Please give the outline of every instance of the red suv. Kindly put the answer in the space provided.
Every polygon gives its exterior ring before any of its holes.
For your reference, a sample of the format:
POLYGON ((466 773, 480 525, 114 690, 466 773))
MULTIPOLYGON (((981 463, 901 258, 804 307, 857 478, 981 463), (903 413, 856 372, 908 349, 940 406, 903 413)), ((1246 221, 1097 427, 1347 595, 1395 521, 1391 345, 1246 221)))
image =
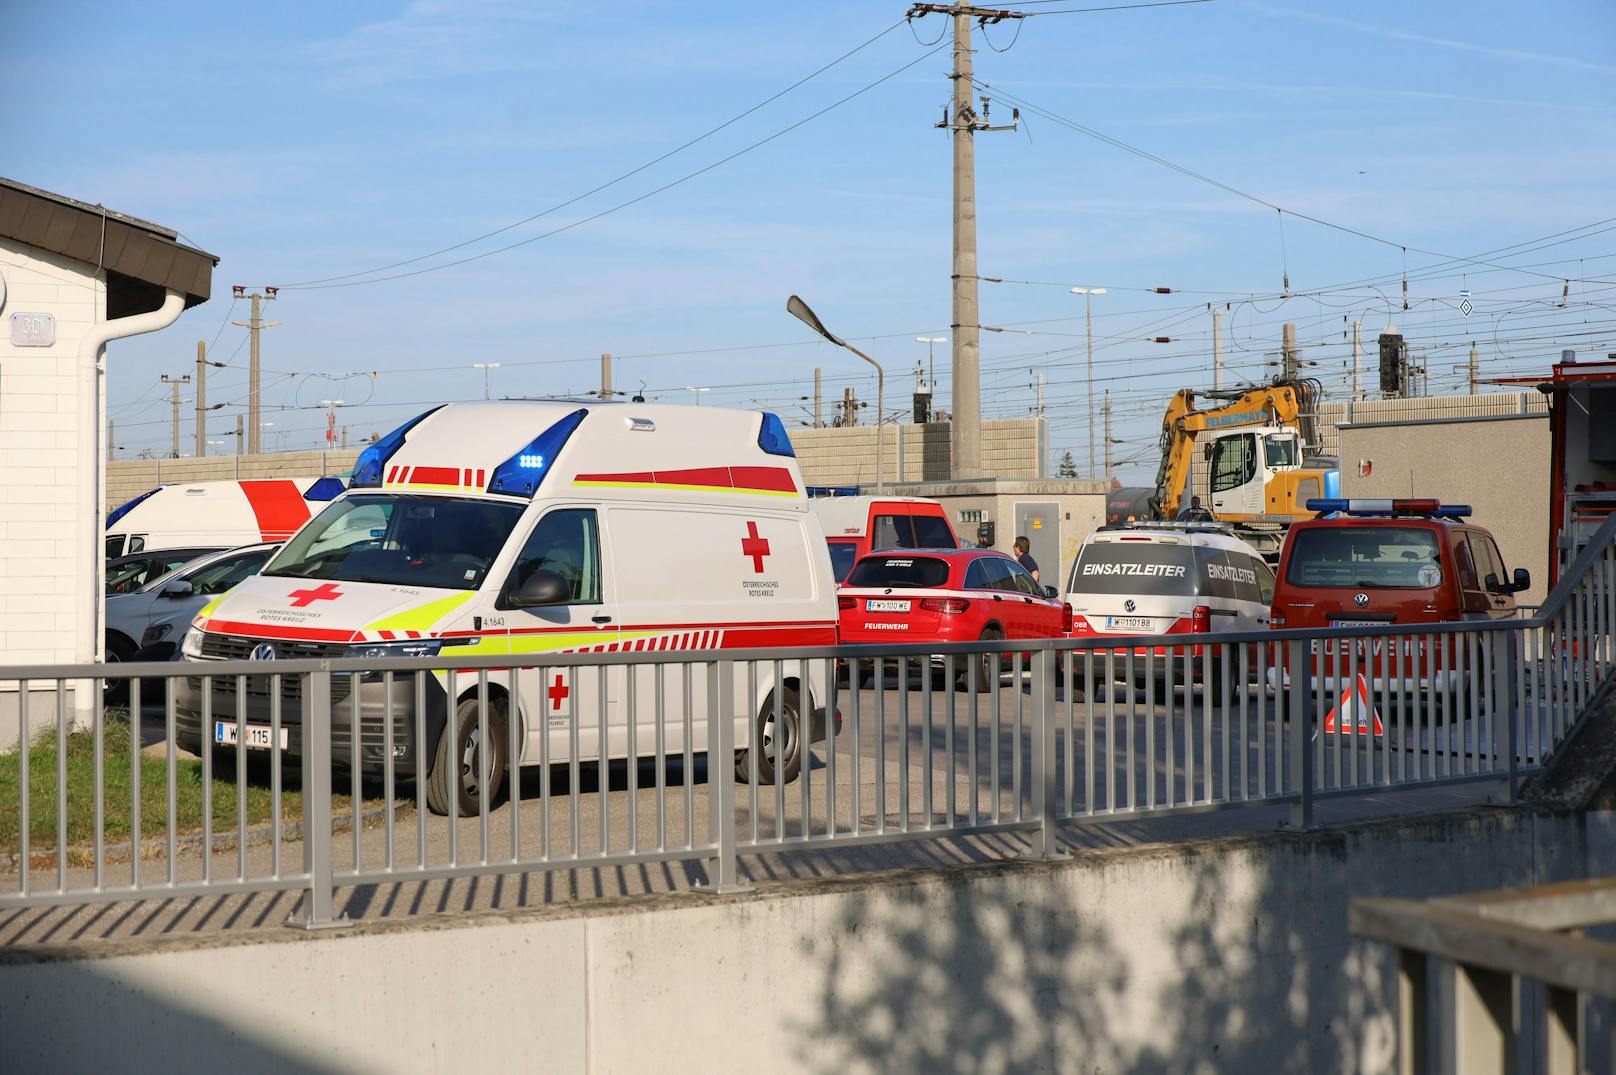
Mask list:
MULTIPOLYGON (((1354 625, 1423 623, 1511 617, 1516 614, 1515 594, 1531 585, 1527 570, 1519 568, 1509 577, 1493 536, 1484 527, 1466 522, 1471 508, 1428 500, 1308 500, 1307 509, 1335 516, 1299 522, 1289 527, 1281 555, 1271 610, 1272 628, 1323 628, 1354 625)), ((1417 645, 1421 659, 1402 674, 1428 683, 1432 668, 1426 642, 1404 638, 1402 657, 1412 659, 1417 645)), ((1362 671, 1384 677, 1382 646, 1359 639, 1358 648, 1362 671)), ((1342 646, 1340 671, 1345 674, 1349 658, 1342 646)), ((1320 660, 1337 652, 1327 643, 1320 660)), ((1438 655, 1436 669, 1446 664, 1438 655)))
MULTIPOLYGON (((839 592, 839 640, 851 644, 893 643, 897 644, 970 642, 993 639, 1027 639, 1069 636, 1072 623, 1071 606, 1049 596, 1012 557, 993 550, 918 549, 866 554, 856 562, 839 592)), ((985 690, 997 684, 997 663, 985 654, 978 675, 978 686, 985 690)), ((960 660, 962 679, 967 662, 960 660)))

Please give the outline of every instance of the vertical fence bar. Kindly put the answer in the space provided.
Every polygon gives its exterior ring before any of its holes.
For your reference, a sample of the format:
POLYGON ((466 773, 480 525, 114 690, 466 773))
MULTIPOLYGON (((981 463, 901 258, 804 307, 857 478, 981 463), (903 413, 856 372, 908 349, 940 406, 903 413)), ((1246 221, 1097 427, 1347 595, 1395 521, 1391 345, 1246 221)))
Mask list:
POLYGON ((861 719, 861 697, 862 691, 861 662, 854 660, 849 666, 850 719, 852 752, 850 779, 851 801, 851 830, 853 835, 859 835, 863 830, 861 776, 861 758, 863 751, 861 719))
POLYGON ((384 810, 384 869, 391 871, 395 865, 394 788, 394 699, 394 673, 390 670, 383 672, 383 788, 384 810))
MULTIPOLYGON (((282 874, 283 831, 282 766, 283 762, 282 733, 282 675, 276 672, 269 677, 271 730, 270 769, 271 793, 271 876, 278 880, 282 874)), ((170 693, 174 690, 178 679, 168 680, 170 693)))
MULTIPOLYGON (((1337 726, 1337 745, 1343 742, 1351 744, 1350 762, 1348 776, 1353 787, 1357 787, 1360 782, 1360 741, 1358 733, 1365 717, 1360 704, 1369 705, 1369 699, 1361 699, 1358 693, 1359 657, 1364 640, 1361 636, 1345 640, 1350 646, 1348 653, 1348 669, 1345 689, 1350 692, 1352 724, 1346 725, 1347 705, 1343 704, 1339 706, 1337 726)), ((1340 697, 1333 689, 1332 696, 1340 697)))
POLYGON ((1518 746, 1520 739, 1517 732, 1517 714, 1509 704, 1516 694, 1510 677, 1518 674, 1517 649, 1516 637, 1513 631, 1497 631, 1492 637, 1494 655, 1493 663, 1494 696, 1497 701, 1492 708, 1495 724, 1498 712, 1502 710, 1503 748, 1505 752, 1505 783, 1508 802, 1515 803, 1518 795, 1518 746))
POLYGON ((1105 720, 1105 758, 1106 766, 1104 779, 1106 812, 1111 813, 1116 811, 1116 763, 1115 650, 1107 650, 1105 657, 1105 673, 1107 682, 1105 720))
MULTIPOLYGON (((508 801, 511 835, 511 861, 515 863, 521 859, 522 757, 526 743, 518 720, 522 711, 521 668, 513 665, 509 672, 509 686, 506 705, 507 731, 507 771, 508 801)), ((392 822, 391 767, 389 763, 388 788, 386 807, 388 822, 388 867, 392 868, 392 822)), ((387 691, 388 703, 387 727, 391 730, 391 689, 387 691)), ((391 757, 390 748, 386 753, 391 757)))
MULTIPOLYGON (((608 685, 606 665, 597 665, 596 669, 597 707, 597 794, 599 821, 599 853, 604 855, 610 852, 610 786, 608 685)), ((709 781, 715 757, 709 754, 709 781)))
MULTIPOLYGON (((1023 696, 1021 686, 1023 675, 1023 655, 1016 651, 1011 660, 1014 707, 1013 733, 1011 741, 1013 754, 1012 777, 1012 800, 1015 804, 1015 819, 1019 821, 1025 818, 1025 803, 1023 773, 1023 696)), ((1002 654, 999 658, 1002 664, 1002 654)))
POLYGON ((1256 794, 1259 799, 1267 798, 1268 778, 1268 745, 1270 733, 1270 723, 1268 717, 1268 663, 1267 658, 1269 643, 1260 642, 1255 645, 1255 663, 1256 667, 1255 688, 1256 693, 1258 738, 1257 743, 1257 783, 1256 794))
MULTIPOLYGON (((910 800, 911 767, 909 746, 910 736, 910 711, 908 691, 909 661, 907 657, 898 657, 895 661, 898 677, 897 721, 900 777, 898 787, 900 831, 907 832, 911 829, 910 800)), ((805 783, 804 822, 806 827, 808 814, 805 783)))
MULTIPOLYGON (((98 697, 94 711, 93 740, 93 810, 93 887, 98 891, 104 886, 104 823, 105 819, 104 770, 104 726, 106 717, 104 699, 98 697)), ((131 843, 132 852, 137 845, 131 843)))
MULTIPOLYGON (((32 738, 30 724, 30 681, 22 678, 19 682, 19 712, 18 745, 19 781, 19 894, 25 897, 29 894, 29 880, 31 856, 31 800, 30 779, 32 738)), ((131 764, 135 775, 132 788, 134 803, 131 810, 135 828, 132 836, 133 886, 139 886, 139 837, 138 780, 140 751, 139 736, 136 732, 131 739, 131 764)))
POLYGON ((885 738, 886 732, 885 715, 884 667, 882 658, 878 656, 872 660, 872 686, 874 693, 875 723, 876 775, 874 791, 875 801, 876 832, 883 833, 887 832, 885 738))
MULTIPOLYGON (((708 789, 711 806, 710 833, 715 852, 705 889, 716 895, 748 888, 750 884, 739 878, 737 861, 735 768, 733 762, 735 750, 734 701, 734 666, 732 661, 707 661, 708 740, 709 744, 708 789)), ((781 737, 777 726, 776 741, 781 737)))
POLYGON ((687 848, 695 848, 694 822, 694 774, 693 751, 694 725, 693 686, 693 665, 685 663, 680 666, 683 697, 683 753, 682 764, 684 817, 687 848))
MULTIPOLYGON (((353 870, 357 873, 363 869, 362 838, 363 830, 361 810, 362 792, 362 781, 360 767, 362 762, 360 688, 360 673, 352 672, 348 674, 349 732, 350 820, 353 870)), ((479 739, 479 762, 486 749, 486 734, 479 739)), ((238 713, 244 707, 238 703, 238 713)), ((486 840, 483 852, 486 857, 486 840)))
POLYGON ((774 688, 772 692, 773 762, 776 808, 776 839, 782 842, 786 839, 786 810, 784 768, 785 737, 782 733, 783 719, 784 666, 782 661, 776 659, 773 663, 774 688))
MULTIPOLYGON (((656 849, 660 852, 667 850, 666 768, 667 754, 665 723, 666 718, 665 691, 665 665, 658 661, 653 667, 653 707, 655 723, 655 812, 657 839, 656 849)), ((753 759, 751 777, 754 790, 752 799, 754 816, 756 812, 756 743, 748 753, 753 759)), ((548 787, 541 794, 541 811, 547 809, 548 787)), ((549 826, 541 813, 541 824, 547 833, 549 826)), ((541 760, 547 773, 547 757, 541 760)), ((754 841, 757 831, 754 826, 754 841)))
MULTIPOLYGON (((833 838, 838 835, 837 808, 838 788, 836 759, 838 744, 836 681, 834 663, 826 660, 823 664, 824 672, 824 691, 821 696, 827 747, 827 791, 826 798, 827 808, 826 833, 833 838)), ((808 707, 808 723, 811 729, 813 721, 813 711, 812 698, 805 691, 808 707)), ((928 657, 927 671, 928 679, 931 669, 928 657)))
MULTIPOLYGON (((138 678, 131 683, 130 718, 130 780, 131 784, 130 811, 131 887, 136 889, 140 887, 140 848, 142 833, 142 815, 141 810, 142 776, 141 682, 138 678)), ((27 836, 27 802, 26 777, 27 739, 18 740, 24 778, 22 787, 23 817, 22 835, 25 842, 27 836)), ((27 698, 27 681, 22 681, 19 701, 26 722, 27 698)), ((165 696, 172 696, 180 680, 176 678, 165 680, 165 696)), ((27 860, 25 843, 20 868, 25 878, 27 860)))
POLYGON ((1124 655, 1124 675, 1128 690, 1126 710, 1126 763, 1127 769, 1126 792, 1126 808, 1132 810, 1138 808, 1135 738, 1136 740, 1137 697, 1135 691, 1134 648, 1129 646, 1124 655))
POLYGON ((970 735, 968 742, 968 759, 971 801, 970 824, 974 825, 979 822, 981 815, 980 764, 979 749, 981 710, 978 687, 978 674, 980 662, 974 654, 968 654, 965 667, 965 688, 969 699, 968 712, 970 735))
POLYGON ((1182 707, 1184 785, 1181 803, 1191 806, 1196 800, 1196 756, 1194 710, 1194 687, 1195 673, 1193 652, 1190 646, 1176 646, 1176 658, 1182 661, 1182 689, 1174 693, 1173 701, 1182 707))
MULTIPOLYGON (((636 731, 638 710, 636 692, 637 666, 627 664, 623 669, 626 681, 624 701, 625 711, 627 799, 627 849, 636 853, 640 850, 638 835, 638 779, 639 757, 636 731)), ((747 697, 755 697, 755 692, 751 692, 747 697)), ((730 761, 733 768, 733 753, 730 761)))
POLYGON ((1291 726, 1289 744, 1291 773, 1296 783, 1299 800, 1292 808, 1293 827, 1306 830, 1313 828, 1314 753, 1308 740, 1309 715, 1313 707, 1310 703, 1312 672, 1307 640, 1294 639, 1287 642, 1287 662, 1290 672, 1290 694, 1288 700, 1291 726))
MULTIPOLYGON (((945 702, 947 725, 945 734, 948 781, 946 791, 947 826, 953 827, 958 823, 956 735, 958 716, 957 710, 954 655, 950 653, 944 657, 944 672, 943 683, 946 691, 945 702)), ((856 820, 857 783, 855 778, 853 782, 853 798, 856 820)))
MULTIPOLYGON (((577 698, 577 666, 567 666, 565 673, 568 690, 565 696, 568 727, 568 783, 570 855, 575 859, 582 856, 581 833, 581 720, 577 698)), ((685 778, 687 782, 686 797, 688 803, 690 798, 689 783, 690 779, 689 746, 687 733, 685 778)), ((687 681, 686 688, 686 706, 688 711, 690 699, 687 681)), ((693 829, 687 826, 687 832, 693 842, 693 829)))
POLYGON ((238 878, 245 881, 247 869, 247 802, 246 717, 247 681, 246 676, 239 676, 237 680, 236 709, 237 717, 236 752, 236 779, 235 783, 237 814, 237 854, 238 878))
MULTIPOLYGON (((1095 704, 1094 650, 1084 650, 1085 662, 1085 700, 1084 805, 1086 813, 1092 814, 1096 811, 1095 792, 1095 771, 1096 767, 1094 718, 1095 704)), ((1108 698, 1113 685, 1107 682, 1106 687, 1108 698)), ((1105 660, 1110 661, 1109 652, 1105 660)))
POLYGON ((551 806, 553 787, 551 744, 551 718, 547 705, 547 687, 550 682, 551 668, 540 666, 535 672, 539 697, 538 705, 543 715, 538 733, 540 778, 539 797, 539 853, 541 861, 550 862, 553 852, 552 839, 551 806))
MULTIPOLYGON (((412 684, 414 695, 414 713, 413 770, 416 797, 418 866, 425 868, 428 860, 427 844, 428 838, 427 820, 428 814, 425 798, 428 764, 425 725, 425 672, 417 670, 412 673, 412 684)), ((305 733, 308 726, 306 721, 304 725, 305 733)))
MULTIPOLYGON (((67 726, 68 722, 64 680, 57 680, 55 716, 56 720, 56 826, 57 891, 66 891, 68 844, 67 726)), ((96 690, 97 680, 80 681, 82 690, 96 690)))
POLYGON ((811 737, 808 733, 811 715, 806 709, 810 696, 811 677, 808 670, 807 660, 799 660, 796 679, 798 686, 798 750, 800 773, 802 813, 801 836, 805 838, 812 836, 812 764, 811 737))
POLYGON ((1065 857, 1058 840, 1056 783, 1054 769, 1056 754, 1056 726, 1053 699, 1054 672, 1051 660, 1054 655, 1047 648, 1032 651, 1031 779, 1032 791, 1038 813, 1039 827, 1034 839, 1030 858, 1045 861, 1065 857))
MULTIPOLYGON (((935 767, 933 757, 933 698, 931 661, 929 655, 922 658, 921 674, 922 682, 921 700, 923 715, 922 755, 923 759, 922 808, 926 829, 934 828, 936 823, 934 811, 933 778, 935 767)), ((832 776, 829 803, 834 803, 834 780, 832 776)))
MULTIPOLYGON (((488 668, 477 668, 477 804, 477 861, 488 866, 488 801, 494 776, 494 743, 488 736, 488 668)), ((354 771, 354 870, 359 870, 359 768, 356 749, 354 771)), ((359 745, 359 691, 357 681, 348 702, 352 707, 351 727, 355 746, 359 745)))
POLYGON ((1177 766, 1176 760, 1177 724, 1175 713, 1175 676, 1176 664, 1174 647, 1164 647, 1163 655, 1165 667, 1162 702, 1164 710, 1165 754, 1165 788, 1164 805, 1170 808, 1176 804, 1177 766))
MULTIPOLYGON (((177 763, 175 728, 176 721, 175 698, 171 692, 165 700, 165 721, 166 813, 165 822, 167 861, 167 882, 172 886, 176 881, 175 865, 176 861, 177 763)), ((205 758, 209 753, 214 732, 211 720, 211 675, 203 674, 201 678, 202 692, 202 714, 199 732, 199 748, 205 758)))
MULTIPOLYGON (((748 796, 750 842, 755 845, 760 838, 759 798, 760 768, 763 762, 764 748, 760 734, 749 734, 747 757, 748 796)), ((756 662, 747 662, 747 698, 758 698, 758 671, 756 662)), ((776 823, 776 835, 779 835, 779 820, 777 816, 776 823)))
POLYGON ((992 695, 990 735, 990 755, 992 803, 992 820, 996 823, 1001 820, 1002 806, 1002 791, 1000 757, 1001 692, 999 686, 997 655, 993 654, 979 663, 983 665, 983 674, 987 681, 986 687, 990 690, 992 695))
POLYGON ((332 765, 331 688, 329 662, 321 660, 318 671, 308 674, 304 686, 302 773, 303 808, 304 867, 309 879, 308 893, 302 904, 302 917, 294 911, 288 923, 309 930, 347 923, 345 918, 334 921, 332 916, 334 891, 331 791, 332 765))
POLYGON ((1214 800, 1214 768, 1215 746, 1214 713, 1217 690, 1213 680, 1213 645, 1204 643, 1200 648, 1202 682, 1201 687, 1202 717, 1202 760, 1203 802, 1210 803, 1214 800))

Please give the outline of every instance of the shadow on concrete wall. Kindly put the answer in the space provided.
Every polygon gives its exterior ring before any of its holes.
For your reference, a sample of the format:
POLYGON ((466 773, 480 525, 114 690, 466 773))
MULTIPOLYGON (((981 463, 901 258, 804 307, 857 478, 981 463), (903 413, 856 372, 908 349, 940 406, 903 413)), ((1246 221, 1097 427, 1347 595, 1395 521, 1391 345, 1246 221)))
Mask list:
MULTIPOLYGON (((1172 894, 1128 909, 1116 901, 1140 890, 1107 884, 1108 869, 1098 864, 1077 884, 1016 885, 1007 874, 998 883, 969 875, 938 888, 910 886, 852 897, 833 935, 804 943, 829 964, 813 1015, 796 1029, 820 1071, 1081 1072, 1090 1075, 1153 1075, 1164 1072, 1355 1072, 1391 1069, 1395 1046, 1389 1012, 1395 980, 1387 953, 1349 938, 1345 920, 1346 893, 1311 893, 1309 869, 1263 870, 1262 861, 1292 864, 1319 850, 1285 855, 1174 854, 1160 881, 1172 894), (1030 898, 1038 891, 1064 893, 1071 901, 1030 898)), ((1138 884, 1138 866, 1121 874, 1138 884)))
POLYGON ((128 966, 121 960, 77 960, 0 966, 0 1072, 118 1072, 133 1075, 201 1071, 229 1072, 233 1075, 334 1075, 361 1069, 362 1065, 314 1060, 298 1044, 298 1024, 320 1000, 306 996, 287 999, 285 1011, 240 1012, 228 1025, 209 1013, 164 997, 161 983, 151 983, 119 970, 128 966))

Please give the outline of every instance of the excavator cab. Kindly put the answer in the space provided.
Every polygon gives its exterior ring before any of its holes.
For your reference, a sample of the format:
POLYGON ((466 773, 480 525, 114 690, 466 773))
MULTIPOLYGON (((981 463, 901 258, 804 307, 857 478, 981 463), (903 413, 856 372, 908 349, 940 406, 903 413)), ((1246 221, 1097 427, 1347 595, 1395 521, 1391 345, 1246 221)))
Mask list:
POLYGON ((1260 516, 1271 512, 1270 505, 1265 504, 1265 491, 1276 474, 1301 469, 1303 456, 1300 438, 1295 429, 1274 425, 1235 430, 1219 434, 1205 446, 1205 455, 1209 465, 1211 508, 1217 518, 1260 516))

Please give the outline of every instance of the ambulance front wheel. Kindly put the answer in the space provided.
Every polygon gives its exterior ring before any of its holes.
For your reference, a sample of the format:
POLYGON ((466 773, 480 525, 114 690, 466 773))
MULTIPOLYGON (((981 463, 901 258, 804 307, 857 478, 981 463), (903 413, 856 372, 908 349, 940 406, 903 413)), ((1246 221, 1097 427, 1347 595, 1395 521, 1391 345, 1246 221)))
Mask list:
POLYGON ((751 749, 738 751, 736 757, 737 779, 744 781, 756 780, 759 784, 790 783, 798 777, 802 761, 803 742, 798 691, 787 687, 781 697, 780 720, 776 720, 775 697, 771 692, 754 720, 752 742, 758 745, 755 776, 751 749))
POLYGON ((479 706, 475 697, 461 702, 439 739, 426 781, 425 797, 428 810, 437 815, 471 816, 479 814, 483 784, 487 784, 487 795, 491 807, 502 787, 508 763, 506 736, 507 721, 501 705, 491 705, 485 723, 489 741, 485 750, 478 718, 479 706))

